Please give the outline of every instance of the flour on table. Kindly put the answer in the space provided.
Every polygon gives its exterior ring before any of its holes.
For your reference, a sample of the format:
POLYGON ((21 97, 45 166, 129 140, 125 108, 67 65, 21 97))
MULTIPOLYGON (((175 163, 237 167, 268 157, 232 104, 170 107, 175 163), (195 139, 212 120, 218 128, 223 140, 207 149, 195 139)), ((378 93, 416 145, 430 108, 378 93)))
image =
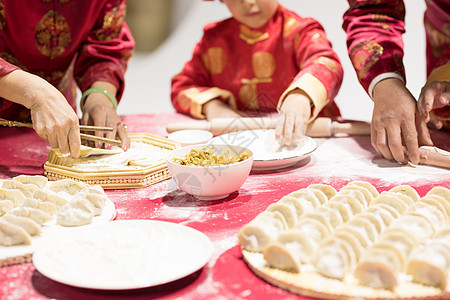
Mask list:
POLYGON ((344 179, 352 179, 361 177, 376 178, 395 183, 396 182, 432 181, 443 175, 449 175, 450 171, 442 168, 420 165, 413 167, 384 159, 377 155, 370 144, 365 145, 362 147, 355 138, 344 138, 328 139, 315 139, 318 144, 317 150, 311 154, 311 162, 300 169, 294 176, 298 175, 302 176, 305 172, 310 176, 322 177, 325 182, 328 177, 338 177, 344 179))

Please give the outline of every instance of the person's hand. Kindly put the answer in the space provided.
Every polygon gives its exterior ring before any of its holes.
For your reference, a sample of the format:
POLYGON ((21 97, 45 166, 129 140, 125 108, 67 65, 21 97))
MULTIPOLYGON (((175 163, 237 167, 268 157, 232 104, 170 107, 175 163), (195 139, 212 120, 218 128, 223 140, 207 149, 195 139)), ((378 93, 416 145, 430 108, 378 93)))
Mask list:
MULTIPOLYGON (((389 160, 394 160, 398 162, 405 163, 409 161, 414 164, 419 164, 418 133, 425 135, 428 131, 424 122, 420 122, 416 109, 416 101, 400 79, 390 78, 380 81, 375 87, 373 93, 374 108, 372 117, 371 132, 371 142, 376 151, 385 158, 389 160)), ((430 143, 431 139, 426 142, 430 143)))
POLYGON ((47 140, 52 148, 59 148, 61 153, 70 153, 73 158, 78 158, 80 154, 80 148, 79 121, 76 114, 60 91, 40 77, 21 70, 16 70, 0 78, 0 96, 10 101, 23 105, 29 109, 34 130, 42 139, 47 140))
POLYGON ((300 138, 304 136, 305 134, 308 122, 311 116, 311 102, 309 96, 304 91, 297 89, 288 94, 288 95, 284 101, 278 115, 277 123, 275 131, 275 136, 278 141, 282 136, 286 145, 296 144, 300 138))
POLYGON ((420 117, 422 119, 427 123, 430 122, 437 129, 441 129, 444 124, 431 113, 432 109, 441 108, 450 105, 450 82, 446 81, 437 81, 426 84, 421 90, 420 95, 418 99, 417 105, 420 117))
POLYGON ((229 105, 218 99, 214 99, 210 101, 203 105, 203 113, 206 117, 207 120, 211 120, 217 118, 233 118, 240 117, 239 113, 230 107, 229 105))
POLYGON ((52 148, 59 148, 61 153, 70 153, 73 158, 78 158, 80 154, 80 147, 79 122, 78 117, 63 95, 55 88, 51 85, 47 83, 41 85, 40 89, 35 96, 36 99, 30 108, 31 118, 34 130, 42 139, 47 140, 52 148))
MULTIPOLYGON (((126 131, 126 128, 122 122, 109 98, 102 93, 95 92, 88 95, 84 102, 82 119, 81 120, 81 124, 105 127, 111 127, 115 130, 111 132, 95 132, 96 136, 104 137, 110 139, 115 139, 116 135, 118 136, 121 141, 121 149, 128 150, 130 146, 130 141, 126 131)), ((111 84, 104 82, 102 83, 94 83, 93 87, 105 88, 115 94, 115 87, 111 84)), ((101 142, 97 142, 96 147, 101 148, 104 144, 101 142)), ((106 148, 111 148, 111 145, 105 145, 106 148)))

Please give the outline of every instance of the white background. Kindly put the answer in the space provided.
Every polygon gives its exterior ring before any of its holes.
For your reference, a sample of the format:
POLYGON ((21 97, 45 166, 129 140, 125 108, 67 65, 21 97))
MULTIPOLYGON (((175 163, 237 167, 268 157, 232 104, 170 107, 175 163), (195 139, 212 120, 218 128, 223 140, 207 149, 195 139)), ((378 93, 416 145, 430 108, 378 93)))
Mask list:
MULTIPOLYGON (((203 26, 208 22, 220 20, 230 16, 226 6, 218 1, 186 0, 176 0, 174 7, 174 17, 172 34, 154 51, 150 53, 135 53, 130 62, 126 76, 126 84, 124 96, 118 108, 119 114, 131 114, 168 112, 173 111, 170 100, 170 78, 181 70, 185 62, 191 58, 193 47, 202 35, 203 26)), ((328 37, 341 60, 344 70, 344 80, 339 93, 335 100, 339 106, 344 118, 357 120, 370 121, 373 105, 371 100, 360 85, 347 54, 345 33, 342 28, 342 17, 348 6, 347 1, 337 0, 316 0, 312 1, 290 0, 280 0, 281 4, 302 16, 308 16, 317 19, 324 27, 328 37)), ((405 54, 404 62, 407 75, 407 86, 416 98, 426 78, 425 47, 425 38, 423 25, 424 1, 411 1, 406 1, 406 33, 404 34, 405 54)))

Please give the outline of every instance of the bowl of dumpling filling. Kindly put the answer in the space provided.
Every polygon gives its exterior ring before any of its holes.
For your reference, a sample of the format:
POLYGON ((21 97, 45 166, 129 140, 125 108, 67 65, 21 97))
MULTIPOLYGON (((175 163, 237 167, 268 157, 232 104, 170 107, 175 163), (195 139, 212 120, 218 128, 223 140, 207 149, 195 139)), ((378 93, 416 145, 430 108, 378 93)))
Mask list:
POLYGON ((202 145, 192 145, 176 149, 170 152, 166 158, 167 164, 173 180, 181 191, 191 195, 200 200, 214 200, 226 198, 230 194, 240 189, 246 180, 251 170, 253 159, 253 155, 252 151, 244 147, 235 145, 207 144, 202 145))

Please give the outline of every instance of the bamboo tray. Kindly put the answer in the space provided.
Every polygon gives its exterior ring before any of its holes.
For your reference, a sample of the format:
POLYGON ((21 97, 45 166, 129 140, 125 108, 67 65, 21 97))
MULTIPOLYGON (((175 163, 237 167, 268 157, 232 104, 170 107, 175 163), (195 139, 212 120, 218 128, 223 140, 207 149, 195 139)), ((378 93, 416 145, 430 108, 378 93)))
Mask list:
MULTIPOLYGON (((158 182, 162 181, 171 177, 167 164, 164 159, 157 159, 154 164, 145 167, 125 166, 119 169, 97 170, 84 170, 71 167, 76 160, 70 157, 63 156, 57 151, 51 150, 44 165, 45 175, 49 180, 58 180, 68 178, 86 183, 92 185, 98 184, 105 189, 125 189, 140 188, 152 185, 158 182)), ((143 142, 161 148, 161 150, 172 150, 180 147, 179 143, 171 140, 147 133, 135 133, 129 135, 131 143, 136 142, 143 142)))
POLYGON ((422 285, 410 282, 405 282, 401 284, 393 291, 362 286, 357 284, 324 277, 312 270, 298 273, 293 273, 270 267, 266 264, 262 253, 252 252, 242 249, 242 257, 252 271, 258 276, 271 284, 299 295, 321 299, 334 300, 336 299, 345 300, 437 300, 450 299, 450 291, 422 285))

